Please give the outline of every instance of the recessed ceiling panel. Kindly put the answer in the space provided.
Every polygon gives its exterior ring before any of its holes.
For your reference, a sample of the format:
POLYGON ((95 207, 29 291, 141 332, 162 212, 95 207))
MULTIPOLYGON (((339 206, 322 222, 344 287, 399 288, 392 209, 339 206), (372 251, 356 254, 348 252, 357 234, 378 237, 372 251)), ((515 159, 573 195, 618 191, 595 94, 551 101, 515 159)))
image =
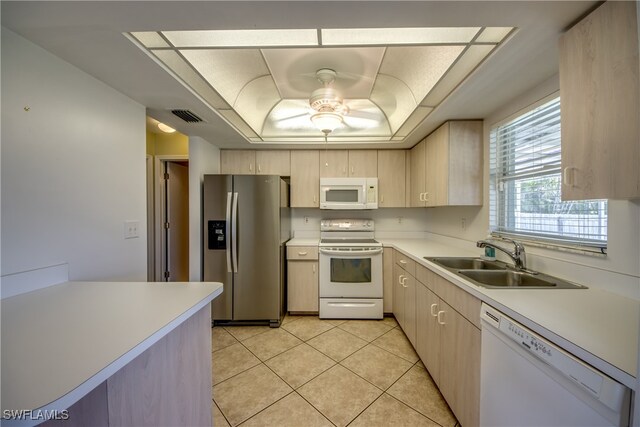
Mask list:
POLYGON ((292 30, 282 29, 275 30, 220 30, 198 31, 164 31, 163 34, 175 47, 182 48, 205 47, 251 47, 274 46, 309 46, 318 44, 317 35, 317 30, 313 29, 292 30))
POLYGON ((253 80, 244 87, 237 98, 234 108, 257 133, 261 133, 264 121, 272 108, 280 101, 280 97, 271 76, 267 75, 253 80))
POLYGON ((181 79, 200 96, 208 102, 213 108, 220 109, 227 109, 231 107, 210 87, 208 83, 203 80, 202 77, 173 50, 153 50, 152 53, 157 57, 181 79))
POLYGON ((463 50, 465 46, 412 46, 408 47, 388 47, 386 54, 379 72, 381 74, 392 76, 404 82, 411 91, 415 100, 416 104, 422 100, 457 58, 463 50))
POLYGON ((510 33, 513 27, 490 27, 483 30, 482 32, 474 42, 485 42, 498 43, 502 41, 506 35, 510 33))
POLYGON ((312 91, 322 86, 316 77, 316 71, 323 68, 328 68, 336 71, 336 79, 332 86, 351 98, 368 98, 371 92, 375 76, 385 51, 384 47, 368 47, 366 48, 315 48, 293 49, 266 49, 262 50, 263 55, 283 98, 308 98, 312 91))
POLYGON ((166 40, 161 37, 159 33, 155 32, 135 32, 131 33, 138 41, 148 48, 157 48, 170 47, 166 40))
POLYGON ((216 90, 230 105, 234 106, 237 98, 244 87, 252 80, 270 74, 258 49, 209 49, 199 50, 181 50, 180 52, 192 65, 216 90))
POLYGON ((371 95, 371 99, 384 113, 388 121, 392 133, 396 132, 417 106, 417 103, 410 89, 404 81, 388 75, 378 75, 373 91, 371 95))
POLYGON ((480 27, 462 27, 450 28, 440 27, 438 28, 375 28, 325 29, 321 30, 323 45, 370 45, 421 44, 466 43, 470 42, 480 29, 480 27))
POLYGON ((421 104, 427 106, 436 106, 468 76, 478 64, 480 64, 495 47, 495 45, 473 45, 468 48, 460 58, 437 85, 428 95, 421 104))

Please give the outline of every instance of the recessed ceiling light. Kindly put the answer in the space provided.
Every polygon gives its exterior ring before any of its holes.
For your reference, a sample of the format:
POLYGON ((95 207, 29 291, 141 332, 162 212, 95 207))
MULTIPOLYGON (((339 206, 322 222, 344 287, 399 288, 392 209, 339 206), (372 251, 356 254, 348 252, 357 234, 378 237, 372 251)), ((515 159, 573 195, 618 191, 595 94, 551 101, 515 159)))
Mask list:
POLYGON ((162 132, 168 133, 172 133, 176 131, 175 129, 165 124, 160 122, 157 126, 162 132))
POLYGON ((439 28, 374 28, 340 29, 322 29, 322 45, 375 45, 418 44, 461 43, 466 43, 470 42, 480 29, 480 27, 452 27, 450 28, 443 27, 439 28))

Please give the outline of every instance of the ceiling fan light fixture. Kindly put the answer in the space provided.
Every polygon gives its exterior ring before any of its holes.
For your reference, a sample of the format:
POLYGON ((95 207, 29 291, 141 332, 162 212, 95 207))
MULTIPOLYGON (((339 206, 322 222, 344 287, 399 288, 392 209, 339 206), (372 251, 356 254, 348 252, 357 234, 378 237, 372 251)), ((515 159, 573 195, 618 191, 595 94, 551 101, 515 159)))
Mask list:
POLYGON ((322 131, 326 135, 332 132, 343 123, 343 118, 340 114, 333 112, 322 111, 313 114, 310 118, 315 127, 322 131))

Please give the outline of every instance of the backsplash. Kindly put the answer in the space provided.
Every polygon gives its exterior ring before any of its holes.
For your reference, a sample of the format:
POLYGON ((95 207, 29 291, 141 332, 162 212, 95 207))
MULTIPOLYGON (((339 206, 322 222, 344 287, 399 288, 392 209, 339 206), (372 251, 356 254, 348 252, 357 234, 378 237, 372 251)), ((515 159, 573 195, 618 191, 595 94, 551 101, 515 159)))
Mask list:
POLYGON ((386 208, 374 210, 327 210, 300 208, 294 208, 292 211, 292 229, 294 233, 297 231, 311 231, 320 232, 320 219, 340 219, 344 218, 367 219, 371 219, 375 221, 375 226, 376 232, 385 232, 389 231, 398 232, 423 232, 427 230, 427 222, 425 208, 386 208))

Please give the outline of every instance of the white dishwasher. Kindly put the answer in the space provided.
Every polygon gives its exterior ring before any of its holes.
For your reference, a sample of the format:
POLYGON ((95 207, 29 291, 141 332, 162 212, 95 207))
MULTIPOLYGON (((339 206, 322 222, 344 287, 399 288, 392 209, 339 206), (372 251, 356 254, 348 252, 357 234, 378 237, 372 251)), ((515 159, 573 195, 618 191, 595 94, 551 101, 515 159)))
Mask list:
POLYGON ((484 427, 505 426, 511 427, 522 426, 628 426, 629 420, 630 390, 624 386, 527 329, 502 313, 483 303, 481 313, 482 325, 480 425, 484 427))

